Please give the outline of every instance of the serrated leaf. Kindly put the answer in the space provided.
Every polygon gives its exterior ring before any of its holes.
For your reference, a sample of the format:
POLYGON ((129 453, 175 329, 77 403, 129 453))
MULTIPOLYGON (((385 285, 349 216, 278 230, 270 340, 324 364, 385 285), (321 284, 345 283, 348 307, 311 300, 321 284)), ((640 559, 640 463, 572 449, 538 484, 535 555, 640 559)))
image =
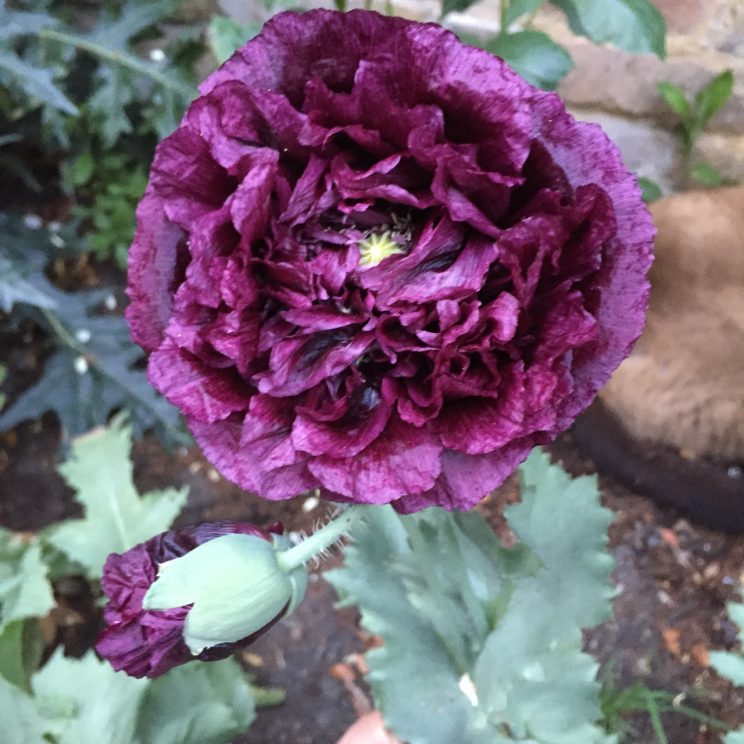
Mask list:
MULTIPOLYGON (((60 648, 32 679, 33 699, 19 690, 11 689, 13 704, 22 708, 23 716, 19 721, 21 738, 11 740, 11 744, 35 744, 42 741, 53 741, 57 744, 100 744, 105 739, 105 744, 226 744, 247 728, 255 716, 250 687, 239 665, 233 659, 207 664, 193 664, 173 670, 155 681, 133 678, 114 670, 91 651, 80 659, 66 658, 60 648), (49 738, 36 740, 30 736, 37 731, 49 738)), ((0 715, 5 703, 3 696, 7 683, 0 677, 0 715)))
POLYGON ((239 665, 232 659, 206 664, 193 664, 174 669, 166 675, 152 682, 145 695, 140 712, 136 734, 141 744, 224 744, 247 729, 255 717, 255 710, 250 687, 239 665))
POLYGON ((259 33, 261 27, 256 24, 242 24, 226 16, 214 15, 211 20, 207 30, 207 34, 210 50, 220 65, 231 57, 234 52, 259 33))
POLYGON ((131 447, 131 431, 122 415, 116 417, 108 428, 94 431, 73 441, 70 457, 58 468, 61 474, 76 493, 76 499, 85 509, 85 518, 69 520, 51 528, 45 537, 49 543, 83 566, 91 577, 99 577, 106 558, 110 552, 123 552, 137 544, 167 529, 185 504, 187 493, 186 489, 168 489, 150 492, 140 497, 132 480, 132 465, 129 455, 131 447))
POLYGON ((39 105, 44 104, 50 105, 66 113, 74 115, 78 113, 78 109, 67 97, 54 82, 54 76, 51 70, 33 66, 12 52, 7 52, 0 51, 0 83, 4 79, 23 90, 25 94, 34 99, 39 105))
POLYGON ((513 23, 522 16, 536 12, 541 6, 545 4, 546 0, 511 0, 506 9, 504 16, 504 32, 513 23))
POLYGON ((555 89, 558 84, 573 67, 573 62, 568 52, 542 32, 529 30, 508 34, 499 35, 490 41, 486 47, 492 53, 501 57, 520 74, 534 85, 549 90, 555 89))
POLYGON ((18 535, 0 528, 0 631, 8 624, 18 620, 46 615, 55 604, 50 584, 47 578, 47 570, 41 556, 41 549, 37 541, 23 541, 18 535))
POLYGON ((51 16, 41 13, 35 13, 8 9, 4 0, 0 4, 0 41, 5 41, 16 38, 14 37, 35 33, 43 28, 52 27, 58 24, 57 20, 51 16))
POLYGON ((88 97, 86 104, 103 136, 105 147, 111 147, 122 134, 132 131, 133 125, 127 114, 127 105, 136 100, 143 106, 142 116, 162 136, 169 134, 178 122, 187 104, 196 94, 195 86, 185 79, 183 70, 172 64, 167 65, 143 59, 132 45, 138 36, 170 15, 178 4, 170 0, 163 0, 144 4, 135 0, 130 0, 114 13, 104 12, 97 25, 87 34, 70 29, 44 29, 39 34, 43 39, 56 42, 65 47, 93 55, 102 63, 94 72, 95 89, 88 97))
POLYGON ((81 659, 64 658, 62 649, 58 648, 47 663, 34 677, 32 683, 37 709, 46 720, 46 730, 54 735, 55 744, 101 744, 103 734, 106 744, 133 744, 138 711, 148 685, 146 680, 135 679, 122 672, 114 672, 106 662, 97 659, 94 653, 90 652, 81 659))
POLYGON ((673 111, 684 121, 688 119, 691 113, 690 106, 685 93, 680 87, 666 81, 658 83, 657 88, 661 96, 673 111))
POLYGON ((551 0, 552 3, 564 11, 573 31, 585 36, 598 43, 610 43, 628 51, 637 53, 650 52, 664 59, 666 52, 666 28, 664 18, 649 0, 581 0, 551 0))
POLYGON ((46 291, 50 285, 41 272, 34 272, 28 265, 21 264, 1 255, 2 250, 0 247, 0 309, 9 314, 16 303, 22 303, 44 308, 54 308, 56 304, 51 292, 46 291))
POLYGON ((44 308, 55 308, 57 291, 46 278, 43 271, 48 260, 49 234, 45 229, 33 230, 26 228, 18 217, 8 214, 0 214, 0 310, 9 313, 17 302, 44 308))
POLYGON ((367 508, 366 529, 355 532, 343 568, 325 574, 345 602, 359 604, 364 627, 383 638, 383 646, 367 653, 368 679, 384 718, 400 738, 412 744, 488 743, 518 740, 535 744, 607 744, 616 741, 596 724, 601 719, 595 661, 582 651, 581 629, 599 622, 609 614, 611 558, 605 545, 611 514, 599 505, 595 478, 572 480, 561 468, 550 464, 546 455, 535 452, 523 467, 523 502, 507 511, 511 524, 523 542, 510 550, 500 546, 486 522, 478 514, 450 514, 435 508, 401 518, 388 507, 367 508), (416 679, 416 695, 410 695, 411 680, 416 679))
POLYGON ((11 405, 0 414, 0 432, 9 429, 26 419, 38 417, 47 411, 54 411, 58 416, 65 436, 75 436, 104 423, 112 411, 122 408, 129 409, 137 436, 152 427, 168 442, 181 443, 189 441, 182 428, 177 409, 156 393, 147 380, 145 372, 137 367, 142 357, 142 351, 132 343, 126 321, 119 316, 97 314, 96 310, 108 293, 99 291, 67 293, 51 288, 50 292, 57 305, 57 311, 41 309, 30 314, 49 332, 58 349, 46 360, 41 378, 19 395, 11 405))
POLYGON ((712 79, 696 96, 694 106, 696 115, 701 130, 705 128, 711 119, 728 101, 733 93, 734 79, 732 70, 727 70, 712 79))
POLYGON ((535 575, 520 582, 515 588, 508 607, 498 626, 490 636, 476 666, 474 680, 486 706, 504 718, 514 733, 524 737, 528 733, 541 742, 552 744, 578 744, 609 741, 606 734, 594 724, 601 716, 598 699, 597 663, 581 651, 581 629, 597 624, 609 616, 612 591, 608 578, 614 564, 606 546, 611 513, 600 506, 596 478, 584 477, 572 480, 559 466, 552 465, 545 453, 536 450, 520 469, 522 502, 506 510, 508 522, 522 542, 541 559, 543 566, 535 575))
POLYGON ((49 740, 44 735, 46 730, 44 721, 37 711, 32 698, 25 692, 0 676, 0 719, 2 726, 3 744, 48 744, 49 740))
POLYGON ((744 657, 731 652, 717 651, 710 651, 710 662, 714 669, 720 674, 728 679, 736 686, 744 686, 744 657))

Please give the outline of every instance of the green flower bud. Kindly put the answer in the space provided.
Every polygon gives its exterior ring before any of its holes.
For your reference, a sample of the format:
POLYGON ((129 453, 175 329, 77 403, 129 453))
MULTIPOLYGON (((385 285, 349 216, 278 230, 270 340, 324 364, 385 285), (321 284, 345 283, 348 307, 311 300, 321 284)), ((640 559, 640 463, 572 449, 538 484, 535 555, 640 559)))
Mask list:
POLYGON ((307 570, 303 564, 291 567, 281 567, 277 553, 289 546, 284 538, 276 536, 273 543, 255 535, 227 534, 204 543, 186 554, 160 565, 158 577, 146 593, 142 605, 144 610, 165 610, 191 605, 184 624, 183 638, 193 655, 197 655, 216 645, 236 642, 259 631, 279 618, 291 614, 302 601, 307 587, 307 570))

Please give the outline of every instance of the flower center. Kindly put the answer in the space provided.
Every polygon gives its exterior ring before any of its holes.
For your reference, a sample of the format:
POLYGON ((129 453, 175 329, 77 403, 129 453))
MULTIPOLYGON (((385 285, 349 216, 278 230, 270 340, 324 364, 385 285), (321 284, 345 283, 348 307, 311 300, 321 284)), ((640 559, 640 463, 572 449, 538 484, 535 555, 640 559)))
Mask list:
POLYGON ((397 254, 403 254, 407 251, 393 238, 393 233, 388 230, 380 234, 373 234, 359 242, 358 246, 360 253, 360 266, 366 268, 374 267, 390 256, 397 254))

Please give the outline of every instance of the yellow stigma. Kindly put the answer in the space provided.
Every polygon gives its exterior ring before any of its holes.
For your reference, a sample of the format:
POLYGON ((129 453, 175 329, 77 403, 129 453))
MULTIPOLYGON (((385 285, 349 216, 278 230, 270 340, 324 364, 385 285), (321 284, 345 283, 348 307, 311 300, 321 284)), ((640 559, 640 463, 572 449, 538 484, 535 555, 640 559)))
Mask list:
POLYGON ((381 234, 373 234, 361 241, 358 245, 360 253, 360 266, 365 268, 374 267, 390 256, 397 254, 404 254, 405 250, 394 240, 391 233, 387 231, 381 234))

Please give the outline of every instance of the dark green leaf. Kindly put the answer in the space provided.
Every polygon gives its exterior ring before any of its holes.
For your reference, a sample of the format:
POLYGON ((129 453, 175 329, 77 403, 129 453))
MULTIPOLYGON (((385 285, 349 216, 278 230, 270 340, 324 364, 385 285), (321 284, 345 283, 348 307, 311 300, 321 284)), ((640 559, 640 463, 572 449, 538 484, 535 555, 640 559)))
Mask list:
POLYGON ((27 95, 32 98, 39 104, 48 104, 68 114, 77 114, 77 108, 55 84, 53 72, 48 69, 35 67, 11 52, 0 51, 0 84, 5 80, 19 88, 27 95))
POLYGON ((107 429, 99 429, 74 440, 69 459, 58 469, 69 485, 75 491, 76 499, 84 508, 85 518, 67 521, 51 527, 44 537, 49 543, 85 568, 88 575, 93 578, 100 577, 106 557, 112 552, 121 553, 152 536, 168 529, 186 502, 186 490, 168 489, 150 492, 140 497, 132 481, 132 464, 129 457, 131 446, 131 429, 120 414, 107 429))
POLYGON ((631 52, 651 52, 664 59, 666 52, 666 31, 664 18, 649 0, 560 0, 550 1, 565 12, 572 30, 593 40, 598 43, 610 43, 631 52))
POLYGON ((657 183, 648 178, 640 177, 638 179, 638 183, 641 188, 644 202, 651 203, 663 197, 661 189, 657 183))
POLYGON ((696 116, 701 130, 705 129, 710 120, 728 101, 733 93, 734 79, 732 70, 726 70, 708 83, 696 96, 694 106, 696 116))
POLYGON ((41 635, 38 620, 18 620, 9 624, 0 632, 0 676, 20 688, 29 691, 31 674, 37 669, 42 656, 44 645, 41 635))
POLYGON ((504 22, 504 32, 513 23, 522 16, 533 13, 538 10, 541 6, 545 4, 546 0, 511 0, 508 4, 505 11, 503 20, 504 22))
POLYGON ((488 42, 487 49, 507 61, 513 68, 530 82, 542 88, 552 90, 573 67, 573 63, 567 51, 542 32, 528 30, 511 34, 501 35, 488 42))
POLYGON ((242 24, 226 16, 214 15, 211 20, 208 27, 208 39, 211 52, 220 64, 229 59, 236 50, 259 33, 261 27, 257 24, 242 24))
POLYGON ((53 295, 49 290, 51 286, 41 272, 34 271, 30 266, 4 256, 0 246, 0 309, 8 314, 16 303, 23 303, 42 308, 53 308, 57 305, 53 295))
POLYGON ((690 106, 684 91, 679 87, 671 83, 665 81, 658 83, 657 87, 660 94, 669 106, 680 118, 684 123, 689 119, 691 112, 690 106))
POLYGON ((443 0, 442 5, 442 16, 446 15, 451 12, 461 12, 466 10, 478 0, 443 0))
POLYGON ((706 187, 714 188, 722 185, 723 179, 720 173, 712 166, 706 163, 698 163, 691 168, 690 175, 692 180, 706 187))
POLYGON ((147 380, 145 372, 137 366, 143 356, 141 350, 132 344, 127 324, 123 317, 98 314, 96 310, 107 293, 98 291, 66 293, 55 290, 56 311, 43 309, 30 313, 50 334, 58 348, 45 363, 42 377, 33 385, 22 392, 0 416, 0 432, 9 429, 26 419, 38 417, 47 411, 54 411, 58 416, 66 436, 75 436, 105 422, 112 411, 122 408, 129 410, 138 436, 153 426, 166 441, 180 443, 187 442, 177 410, 155 392, 147 380))
POLYGON ((42 29, 57 26, 59 22, 51 16, 41 13, 34 13, 8 9, 4 0, 0 4, 0 42, 11 40, 16 37, 35 33, 42 29))

